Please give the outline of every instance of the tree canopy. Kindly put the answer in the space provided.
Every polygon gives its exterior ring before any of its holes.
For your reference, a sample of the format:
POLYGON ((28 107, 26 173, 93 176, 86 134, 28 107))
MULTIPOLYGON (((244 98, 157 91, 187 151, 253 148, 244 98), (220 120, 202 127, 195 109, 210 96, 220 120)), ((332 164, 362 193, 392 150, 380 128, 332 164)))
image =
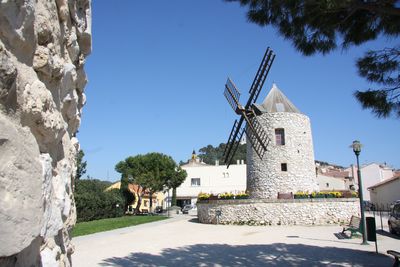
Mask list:
MULTIPOLYGON (((398 37, 400 33, 400 9, 395 0, 379 0, 373 1, 351 0, 346 1, 340 0, 326 0, 322 1, 308 0, 224 0, 230 2, 239 2, 243 6, 248 6, 247 16, 249 21, 262 26, 271 25, 276 28, 281 35, 292 42, 295 48, 303 54, 308 56, 318 52, 324 54, 328 53, 339 47, 346 48, 350 46, 356 46, 371 40, 374 40, 381 36, 392 38, 398 37)), ((366 78, 369 82, 377 84, 378 88, 363 90, 356 90, 354 94, 363 107, 371 110, 377 117, 388 117, 394 113, 400 119, 400 46, 386 48, 376 51, 367 51, 363 57, 357 60, 356 64, 361 77, 366 78)))
MULTIPOLYGON (((224 161, 223 155, 226 145, 225 143, 222 143, 215 147, 211 145, 208 145, 199 149, 199 153, 198 157, 202 159, 204 163, 212 165, 214 165, 216 160, 219 160, 222 164, 224 161)), ((238 148, 232 160, 231 164, 236 164, 237 160, 245 160, 246 162, 246 144, 239 144, 238 148)))
POLYGON ((83 160, 84 154, 83 150, 79 150, 77 154, 77 159, 76 157, 77 164, 76 175, 75 179, 78 180, 86 173, 87 162, 83 160))
POLYGON ((121 189, 122 187, 122 181, 126 181, 130 183, 135 183, 141 188, 141 192, 147 191, 151 193, 161 191, 166 187, 170 188, 177 187, 183 182, 187 175, 185 171, 179 168, 172 157, 159 153, 147 153, 149 154, 132 156, 127 158, 123 161, 121 161, 116 165, 115 170, 121 174, 121 189))
POLYGON ((123 161, 121 161, 116 165, 115 170, 120 173, 122 178, 129 178, 129 182, 135 183, 140 186, 145 190, 148 190, 154 192, 163 190, 163 186, 167 184, 169 179, 173 176, 176 166, 176 164, 173 159, 169 156, 165 155, 161 153, 147 153, 149 154, 133 156, 127 158, 123 161))

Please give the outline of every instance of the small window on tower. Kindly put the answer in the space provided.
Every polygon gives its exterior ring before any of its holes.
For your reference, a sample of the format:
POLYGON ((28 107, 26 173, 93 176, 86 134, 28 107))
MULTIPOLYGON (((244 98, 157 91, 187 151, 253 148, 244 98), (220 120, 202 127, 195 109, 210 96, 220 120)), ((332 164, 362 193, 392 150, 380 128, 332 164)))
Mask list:
POLYGON ((287 170, 287 163, 281 163, 281 171, 282 171, 286 172, 287 170))
POLYGON ((284 129, 282 128, 277 128, 279 129, 275 129, 276 145, 280 146, 281 145, 285 145, 285 138, 284 129))

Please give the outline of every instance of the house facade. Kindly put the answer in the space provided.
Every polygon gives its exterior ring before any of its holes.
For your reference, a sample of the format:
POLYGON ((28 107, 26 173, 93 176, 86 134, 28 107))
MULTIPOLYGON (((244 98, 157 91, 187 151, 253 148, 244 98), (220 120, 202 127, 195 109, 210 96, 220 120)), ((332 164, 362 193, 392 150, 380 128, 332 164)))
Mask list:
MULTIPOLYGON (((166 207, 165 198, 165 196, 163 192, 157 192, 152 194, 152 206, 150 210, 150 196, 149 192, 145 191, 141 199, 141 204, 139 210, 139 211, 144 213, 153 212, 157 206, 160 206, 164 208, 166 207)), ((134 202, 129 205, 128 208, 127 212, 133 212, 136 208, 138 204, 138 200, 139 198, 138 194, 142 194, 143 193, 141 187, 135 184, 129 184, 128 187, 130 192, 134 194, 134 202)), ((116 182, 110 186, 104 191, 107 191, 113 189, 120 189, 121 183, 122 182, 116 182)))
MULTIPOLYGON (((394 169, 385 164, 371 163, 372 164, 363 165, 360 169, 362 181, 362 189, 365 202, 366 201, 371 201, 371 195, 368 189, 369 188, 375 185, 393 177, 394 175, 394 169)), ((344 171, 348 171, 353 178, 355 187, 358 189, 358 184, 357 167, 353 165, 344 171)))
POLYGON ((370 197, 370 201, 379 209, 388 210, 391 204, 400 199, 400 174, 399 174, 391 178, 387 179, 368 188, 369 193, 370 197))
MULTIPOLYGON (((188 162, 180 167, 186 171, 188 175, 184 182, 177 188, 177 205, 182 207, 189 204, 194 205, 197 201, 197 197, 200 192, 218 194, 228 192, 238 193, 246 190, 246 166, 243 161, 238 161, 236 165, 231 164, 227 170, 227 165, 219 165, 218 161, 216 161, 215 165, 210 165, 206 164, 199 159, 193 151, 192 157, 188 162)), ((169 192, 170 199, 173 192, 169 192)))
POLYGON ((336 191, 349 190, 348 186, 346 184, 346 179, 343 177, 338 177, 321 174, 317 174, 317 183, 320 191, 336 191))

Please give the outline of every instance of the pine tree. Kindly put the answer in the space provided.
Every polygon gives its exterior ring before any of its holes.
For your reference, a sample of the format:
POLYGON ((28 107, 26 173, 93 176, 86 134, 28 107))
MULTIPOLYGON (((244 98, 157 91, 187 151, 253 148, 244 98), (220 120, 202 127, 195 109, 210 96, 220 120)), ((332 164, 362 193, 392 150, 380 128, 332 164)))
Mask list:
MULTIPOLYGON (((229 2, 239 2, 243 6, 248 6, 247 14, 249 21, 262 26, 273 25, 283 37, 291 41, 296 49, 306 56, 318 53, 326 54, 337 48, 340 41, 342 48, 359 45, 382 36, 392 38, 398 37, 400 33, 400 7, 396 0, 377 0, 373 1, 353 0, 344 1, 339 0, 225 0, 229 2)), ((358 59, 356 64, 360 76, 365 78, 370 82, 375 83, 380 87, 362 91, 356 90, 354 94, 363 107, 370 110, 379 117, 388 117, 394 114, 400 119, 400 45, 376 51, 369 50, 362 58, 358 59)))

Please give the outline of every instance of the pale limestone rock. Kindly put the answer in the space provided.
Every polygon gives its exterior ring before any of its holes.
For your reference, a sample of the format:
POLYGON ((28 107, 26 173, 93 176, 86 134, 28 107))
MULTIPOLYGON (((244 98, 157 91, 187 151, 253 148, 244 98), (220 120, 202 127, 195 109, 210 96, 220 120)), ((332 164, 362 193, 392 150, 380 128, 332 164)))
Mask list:
POLYGON ((87 83, 87 79, 86 74, 83 69, 84 68, 79 68, 75 71, 77 72, 76 89, 81 93, 83 93, 85 87, 87 83))
POLYGON ((59 206, 59 201, 56 199, 54 191, 54 180, 52 174, 52 160, 49 154, 41 154, 40 158, 42 162, 43 176, 43 191, 44 206, 45 210, 43 215, 44 219, 44 223, 41 229, 41 235, 44 239, 57 235, 59 231, 63 225, 63 221, 61 215, 61 210, 59 206))
POLYGON ((58 143, 65 131, 65 123, 60 112, 59 112, 50 92, 43 83, 37 80, 32 84, 27 84, 22 95, 22 124, 29 126, 38 141, 41 153, 46 153, 50 151, 50 147, 58 143))
POLYGON ((38 46, 35 52, 33 62, 33 67, 36 71, 41 72, 45 75, 46 75, 50 76, 51 74, 50 66, 49 65, 50 55, 50 51, 47 47, 43 46, 38 46))
POLYGON ((34 138, 27 127, 22 127, 8 118, 0 112, 0 201, 0 234, 1 238, 0 247, 0 255, 5 256, 9 256, 21 251, 29 245, 40 233, 40 229, 43 222, 42 178, 41 165, 39 159, 39 148, 34 138))
POLYGON ((0 104, 4 104, 6 106, 13 107, 15 108, 16 95, 15 89, 16 91, 16 84, 15 84, 18 72, 15 66, 12 61, 10 53, 7 52, 0 41, 0 104))
POLYGON ((81 120, 81 112, 86 99, 83 93, 87 80, 83 67, 86 56, 91 52, 91 0, 20 0, 16 1, 6 0, 0 2, 0 188, 0 238, 0 266, 71 266, 71 254, 75 251, 69 234, 76 221, 76 211, 73 196, 72 188, 76 167, 76 154, 79 149, 79 142, 75 136, 81 120))
POLYGON ((67 0, 56 0, 57 5, 58 9, 58 14, 61 22, 65 22, 67 19, 69 15, 69 10, 67 2, 67 0))
POLYGON ((74 62, 78 60, 80 49, 78 42, 75 28, 72 28, 71 32, 67 40, 67 46, 69 54, 70 57, 72 62, 74 62))
POLYGON ((35 10, 36 2, 35 0, 18 1, 7 0, 0 3, 0 13, 1 39, 9 50, 22 62, 30 62, 36 45, 34 29, 35 10))

